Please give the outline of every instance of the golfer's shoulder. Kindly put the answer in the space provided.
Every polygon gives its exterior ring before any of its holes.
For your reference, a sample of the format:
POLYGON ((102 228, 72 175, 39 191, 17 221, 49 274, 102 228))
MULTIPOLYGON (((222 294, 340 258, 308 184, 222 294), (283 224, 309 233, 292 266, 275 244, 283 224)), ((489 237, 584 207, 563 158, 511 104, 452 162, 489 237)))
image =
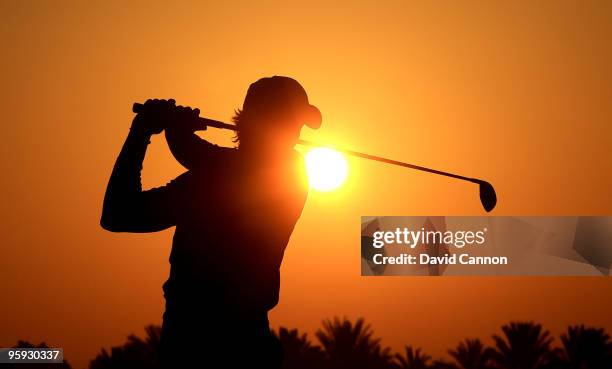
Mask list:
POLYGON ((197 163, 190 168, 194 173, 198 173, 202 171, 209 171, 218 168, 226 167, 231 164, 237 161, 238 157, 238 150, 235 148, 226 147, 212 144, 195 162, 197 163))
POLYGON ((211 144, 208 153, 210 155, 210 159, 217 160, 233 160, 237 157, 238 149, 236 148, 221 146, 215 144, 211 144))
POLYGON ((177 189, 182 188, 188 185, 193 180, 194 176, 194 170, 189 170, 185 172, 184 172, 173 179, 165 186, 175 189, 177 189))

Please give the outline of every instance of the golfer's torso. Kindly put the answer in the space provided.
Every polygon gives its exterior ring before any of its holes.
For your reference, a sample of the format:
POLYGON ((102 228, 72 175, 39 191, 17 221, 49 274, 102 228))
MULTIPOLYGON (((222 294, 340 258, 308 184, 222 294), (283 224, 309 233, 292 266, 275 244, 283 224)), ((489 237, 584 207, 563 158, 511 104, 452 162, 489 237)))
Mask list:
POLYGON ((287 186, 299 186, 290 167, 249 166, 236 155, 228 155, 222 159, 211 162, 203 171, 192 171, 179 197, 178 218, 170 259, 171 265, 171 275, 164 287, 166 298, 195 301, 208 304, 239 305, 244 308, 270 309, 278 302, 279 278, 279 268, 288 239, 285 235, 290 234, 305 200, 296 198, 300 190, 287 186))

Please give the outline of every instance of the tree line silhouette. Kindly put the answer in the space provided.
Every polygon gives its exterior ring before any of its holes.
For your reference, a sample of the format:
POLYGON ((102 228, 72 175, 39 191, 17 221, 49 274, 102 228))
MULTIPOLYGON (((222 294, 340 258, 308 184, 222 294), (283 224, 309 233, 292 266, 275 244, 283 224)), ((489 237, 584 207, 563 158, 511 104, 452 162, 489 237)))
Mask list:
MULTIPOLYGON (((322 327, 315 334, 317 343, 312 342, 305 333, 283 327, 273 331, 284 347, 284 360, 283 369, 612 369, 612 341, 604 329, 582 325, 570 326, 560 337, 560 345, 554 346, 554 337, 539 324, 532 322, 510 322, 502 327, 502 333, 492 335, 493 345, 489 347, 479 339, 466 339, 447 351, 451 359, 435 359, 418 348, 406 344, 402 353, 393 353, 390 348, 382 345, 380 338, 375 337, 372 328, 361 318, 354 322, 346 318, 336 318, 324 320, 322 327)), ((90 362, 89 369, 159 369, 157 357, 160 345, 161 326, 151 325, 145 328, 145 338, 129 335, 126 343, 108 350, 104 349, 90 362)), ((36 346, 24 341, 19 341, 17 347, 47 347, 44 343, 36 346)), ((64 364, 51 364, 45 367, 72 369, 66 361, 64 364)), ((30 368, 26 363, 12 366, 5 365, 2 367, 30 368)), ((31 364, 31 368, 42 368, 41 364, 31 364)), ((230 368, 232 358, 227 358, 230 368)))

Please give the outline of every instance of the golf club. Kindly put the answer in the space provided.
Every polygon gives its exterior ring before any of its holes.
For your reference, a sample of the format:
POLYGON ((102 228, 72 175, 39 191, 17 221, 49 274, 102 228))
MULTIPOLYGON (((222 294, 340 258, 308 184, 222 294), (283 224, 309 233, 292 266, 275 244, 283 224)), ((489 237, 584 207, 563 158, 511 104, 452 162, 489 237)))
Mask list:
MULTIPOLYGON (((355 151, 346 149, 335 147, 331 147, 340 152, 353 156, 380 162, 399 166, 416 170, 444 176, 479 184, 479 196, 483 207, 488 213, 495 208, 497 201, 496 193, 492 185, 488 182, 480 179, 467 177, 451 173, 425 167, 398 161, 355 151)), ((235 125, 222 122, 202 117, 198 117, 198 122, 202 124, 203 128, 207 127, 211 127, 236 131, 237 129, 235 125)), ((330 147, 329 145, 325 145, 301 139, 297 143, 304 146, 319 147, 330 147)), ((139 113, 144 108, 143 104, 135 103, 132 109, 134 113, 139 113)))

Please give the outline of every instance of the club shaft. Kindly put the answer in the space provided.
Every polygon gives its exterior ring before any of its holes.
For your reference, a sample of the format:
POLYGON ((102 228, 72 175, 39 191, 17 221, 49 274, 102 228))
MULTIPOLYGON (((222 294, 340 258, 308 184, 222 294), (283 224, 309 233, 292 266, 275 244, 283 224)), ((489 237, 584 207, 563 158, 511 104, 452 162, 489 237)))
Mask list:
MULTIPOLYGON (((380 162, 403 167, 430 173, 444 176, 475 183, 479 183, 483 181, 477 179, 463 176, 447 172, 416 165, 360 152, 336 147, 334 146, 321 144, 307 140, 299 139, 297 143, 304 146, 319 147, 329 147, 352 156, 380 162)), ((198 121, 202 124, 203 130, 207 127, 211 127, 230 130, 237 131, 237 127, 233 124, 230 124, 202 117, 198 117, 198 121)), ((143 108, 142 104, 135 103, 133 109, 136 114, 143 108)))
MULTIPOLYGON (((480 182, 476 179, 467 177, 447 172, 412 164, 386 158, 369 154, 347 149, 335 147, 331 147, 336 150, 352 156, 366 159, 403 167, 430 173, 467 181, 475 183, 480 182)), ((199 118, 202 122, 204 124, 210 127, 233 130, 237 130, 235 125, 225 123, 205 118, 199 118)), ((330 146, 302 139, 298 139, 298 144, 305 146, 316 147, 323 147, 330 146)))
POLYGON ((458 179, 476 183, 480 182, 479 180, 447 172, 412 164, 398 161, 386 158, 351 150, 321 144, 301 139, 299 139, 298 143, 305 146, 321 146, 325 147, 327 146, 336 150, 352 156, 366 159, 403 167, 426 172, 458 179))

